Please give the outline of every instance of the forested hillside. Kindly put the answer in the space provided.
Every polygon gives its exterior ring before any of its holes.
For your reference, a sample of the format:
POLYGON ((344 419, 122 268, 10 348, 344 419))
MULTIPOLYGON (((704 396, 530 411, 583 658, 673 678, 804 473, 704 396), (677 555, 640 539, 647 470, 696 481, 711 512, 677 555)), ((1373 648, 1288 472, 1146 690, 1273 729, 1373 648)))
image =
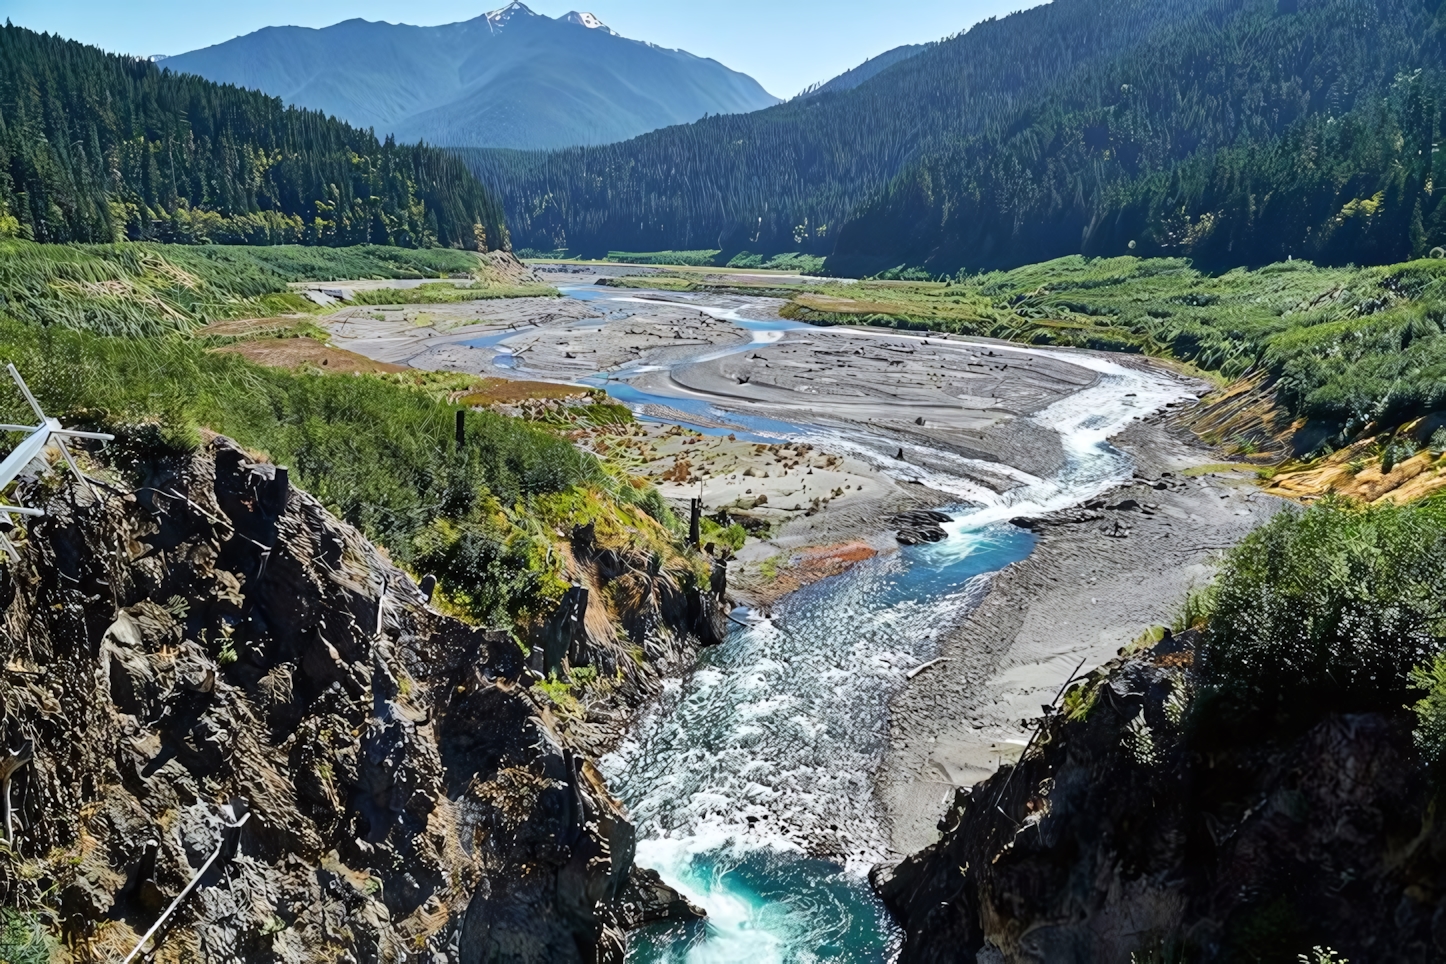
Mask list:
POLYGON ((157 69, 155 65, 7 24, 0 31, 0 235, 19 235, 43 242, 138 240, 264 244, 299 243, 329 245, 372 244, 496 248, 506 243, 501 207, 455 157, 431 148, 400 146, 312 111, 285 108, 279 99, 157 69))
POLYGON ((472 151, 463 153, 483 181, 503 194, 515 246, 595 255, 612 250, 723 249, 727 257, 739 251, 829 253, 842 219, 928 147, 1005 122, 1088 65, 1114 57, 1199 9, 1201 0, 1060 0, 998 21, 991 20, 890 67, 852 90, 820 94, 749 114, 709 117, 690 125, 667 128, 618 144, 542 153, 472 151))
POLYGON ((1434 161, 1443 108, 1442 20, 1434 3, 1417 0, 1306 0, 1296 9, 1293 0, 1214 3, 1210 14, 1159 33, 1125 57, 1091 67, 1020 116, 915 164, 853 217, 839 234, 830 267, 842 272, 870 272, 906 263, 941 270, 1013 266, 1070 254, 1186 255, 1211 270, 1302 258, 1329 264, 1384 264, 1420 257, 1446 241, 1446 214, 1434 185, 1434 161))
POLYGON ((870 273, 904 264, 938 272, 1017 265, 1075 253, 1187 255, 1211 269, 1296 257, 1331 263, 1387 263, 1422 254, 1446 240, 1434 201, 1433 156, 1441 109, 1442 28, 1431 0, 1181 0, 1149 5, 1127 0, 1058 0, 1042 7, 983 24, 896 65, 855 88, 740 117, 714 118, 607 147, 536 155, 479 152, 468 157, 475 170, 503 193, 518 246, 575 251, 717 248, 768 253, 799 250, 832 255, 828 266, 839 274, 870 273))
POLYGON ((829 93, 854 89, 884 70, 927 49, 926 45, 918 44, 900 45, 874 57, 856 67, 846 71, 828 80, 814 85, 800 93, 796 99, 803 99, 829 93))

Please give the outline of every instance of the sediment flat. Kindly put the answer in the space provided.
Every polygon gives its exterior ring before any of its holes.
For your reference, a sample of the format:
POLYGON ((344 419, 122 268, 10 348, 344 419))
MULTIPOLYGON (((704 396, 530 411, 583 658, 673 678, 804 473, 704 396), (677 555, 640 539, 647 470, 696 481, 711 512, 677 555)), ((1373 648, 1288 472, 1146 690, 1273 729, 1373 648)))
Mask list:
POLYGON ((665 365, 709 349, 748 344, 748 334, 730 322, 682 305, 648 303, 644 298, 620 310, 610 304, 559 298, 517 298, 430 305, 347 308, 322 320, 336 347, 382 361, 428 370, 567 382, 635 365, 665 365))
MULTIPOLYGON (((352 309, 326 320, 336 346, 380 361, 420 368, 568 382, 599 373, 623 373, 633 389, 656 396, 711 402, 718 410, 712 436, 654 423, 635 428, 629 441, 597 434, 606 446, 628 445, 665 497, 680 503, 701 494, 707 512, 744 513, 773 527, 760 539, 751 539, 733 566, 729 585, 742 601, 761 607, 803 584, 895 547, 888 519, 893 512, 970 501, 969 487, 986 500, 1058 475, 1070 457, 1048 418, 1033 417, 1100 384, 1099 355, 868 328, 787 328, 749 332, 728 319, 729 310, 746 305, 752 318, 776 317, 774 301, 621 293, 626 300, 517 299, 444 305, 352 309), (724 434, 734 414, 807 424, 807 443, 764 444, 724 434)), ((1247 474, 1222 471, 1187 477, 1186 470, 1219 460, 1217 454, 1172 435, 1142 400, 1137 420, 1114 441, 1135 460, 1139 479, 1077 508, 1042 516, 1035 553, 994 576, 982 604, 959 625, 941 628, 940 662, 911 679, 892 701, 889 741, 874 783, 893 849, 901 856, 933 842, 936 822, 956 787, 970 786, 1022 751, 1033 721, 1075 671, 1104 663, 1151 625, 1171 622, 1190 588, 1209 579, 1210 561, 1284 505, 1259 491, 1247 474)), ((666 402, 651 401, 643 413, 704 426, 714 417, 670 410, 666 402)), ((1115 366, 1149 367, 1147 360, 1106 356, 1115 366)))
POLYGON ((1009 468, 1044 477, 1058 470, 1063 459, 1058 436, 1026 417, 1097 382, 1097 373, 1070 362, 1065 352, 1035 353, 998 342, 956 339, 865 328, 798 328, 781 333, 779 340, 661 372, 647 373, 633 381, 638 388, 707 398, 734 410, 840 427, 856 438, 874 437, 876 449, 904 447, 906 458, 924 467, 965 474, 996 490, 1014 487, 1009 468), (937 458, 939 451, 981 463, 967 467, 937 458))

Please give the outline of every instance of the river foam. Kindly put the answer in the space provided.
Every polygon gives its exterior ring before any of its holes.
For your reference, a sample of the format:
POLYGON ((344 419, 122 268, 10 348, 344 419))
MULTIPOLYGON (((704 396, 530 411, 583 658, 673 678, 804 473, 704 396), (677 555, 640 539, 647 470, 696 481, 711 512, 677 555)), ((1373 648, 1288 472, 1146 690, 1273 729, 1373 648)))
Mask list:
MULTIPOLYGON (((964 618, 986 591, 989 575, 1029 554, 1034 538, 1006 520, 1065 508, 1099 494, 1128 476, 1131 462, 1107 442, 1133 420, 1189 395, 1183 383, 1162 373, 1132 368, 1091 354, 1011 347, 1005 350, 1049 355, 1096 372, 1096 382, 1028 417, 1061 437, 1065 467, 1051 479, 902 442, 875 429, 773 422, 762 430, 855 455, 900 480, 915 480, 959 498, 946 540, 870 560, 785 598, 770 615, 735 629, 725 644, 704 652, 690 677, 672 683, 626 741, 600 762, 611 786, 627 804, 639 831, 637 859, 710 913, 707 924, 636 934, 629 961, 703 964, 890 961, 898 952, 898 932, 864 879, 868 868, 887 855, 887 841, 871 783, 884 752, 889 702, 911 670, 935 656, 937 635, 964 618), (1002 493, 978 480, 1003 476, 1015 484, 1002 493), (892 458, 902 443, 907 461, 892 458)), ((749 343, 722 353, 752 348, 785 326, 744 319, 745 309, 687 305, 755 329, 749 343)), ((717 412, 703 399, 648 396, 610 382, 622 400, 717 412)))

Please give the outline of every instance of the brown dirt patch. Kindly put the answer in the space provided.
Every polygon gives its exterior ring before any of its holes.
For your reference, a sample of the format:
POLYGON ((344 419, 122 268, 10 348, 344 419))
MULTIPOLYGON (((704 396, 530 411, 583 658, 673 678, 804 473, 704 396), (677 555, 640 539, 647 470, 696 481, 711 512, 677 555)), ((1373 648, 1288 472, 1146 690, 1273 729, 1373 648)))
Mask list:
POLYGON ((374 361, 358 354, 325 345, 310 337, 261 338, 230 344, 214 350, 218 352, 238 354, 257 364, 269 367, 296 368, 308 365, 339 373, 387 373, 407 371, 405 366, 374 361))
POLYGON ((773 578, 759 581, 762 585, 753 585, 754 579, 747 580, 749 589, 765 604, 773 602, 798 589, 823 579, 841 574, 859 562, 872 558, 879 553, 875 548, 861 540, 831 545, 807 548, 793 554, 786 563, 779 565, 773 578))
POLYGON ((540 399, 557 399, 580 398, 590 394, 590 390, 579 386, 555 383, 489 377, 478 380, 470 390, 456 398, 457 403, 479 407, 540 399))
POLYGON ((199 338, 210 337, 246 337, 255 338, 270 334, 290 332, 309 319, 303 316, 277 316, 264 318, 231 319, 213 322, 195 331, 194 336, 199 338))
POLYGON ((1387 502, 1403 504, 1446 489, 1446 464, 1424 452, 1398 462, 1389 473, 1382 473, 1379 460, 1373 460, 1357 471, 1350 464, 1352 460, 1364 460, 1360 451, 1366 442, 1339 452, 1318 464, 1301 470, 1279 472, 1265 488, 1271 494, 1306 502, 1332 492, 1367 503, 1387 502))

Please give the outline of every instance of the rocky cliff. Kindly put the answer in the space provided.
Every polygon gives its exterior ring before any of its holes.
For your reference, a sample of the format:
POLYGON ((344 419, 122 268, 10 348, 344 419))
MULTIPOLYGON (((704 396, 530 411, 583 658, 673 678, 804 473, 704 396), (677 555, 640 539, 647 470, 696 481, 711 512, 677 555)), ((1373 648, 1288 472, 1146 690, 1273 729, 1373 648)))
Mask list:
MULTIPOLYGON (((20 559, 0 573, 0 772, 6 842, 0 846, 0 905, 59 934, 71 959, 120 961, 158 920, 154 959, 172 961, 621 961, 624 929, 648 919, 696 914, 652 874, 633 865, 633 829, 588 759, 559 727, 547 699, 532 690, 527 654, 507 633, 478 630, 434 611, 415 583, 358 533, 288 483, 286 470, 258 462, 223 437, 185 454, 148 444, 142 434, 113 449, 110 481, 87 488, 48 472, 21 479, 19 499, 46 510, 19 540, 20 559)), ((706 625, 719 618, 713 602, 647 573, 631 575, 640 596, 676 589, 672 609, 706 625)), ((590 635, 561 621, 541 658, 587 660, 590 635)), ((591 624, 586 602, 573 614, 591 624)))
POLYGON ((1332 948, 1354 963, 1438 961, 1446 957, 1446 833, 1436 821, 1437 785, 1412 745, 1412 714, 1332 714, 1323 709, 1314 724, 1292 733, 1265 733, 1234 745, 1211 745, 1190 717, 1193 653, 1190 633, 1106 666, 1066 696, 1064 711, 1050 711, 1020 762, 957 796, 940 825, 941 841, 894 867, 875 870, 874 885, 906 930, 902 964, 988 960, 1016 962, 1287 962, 1318 947, 1332 948))

